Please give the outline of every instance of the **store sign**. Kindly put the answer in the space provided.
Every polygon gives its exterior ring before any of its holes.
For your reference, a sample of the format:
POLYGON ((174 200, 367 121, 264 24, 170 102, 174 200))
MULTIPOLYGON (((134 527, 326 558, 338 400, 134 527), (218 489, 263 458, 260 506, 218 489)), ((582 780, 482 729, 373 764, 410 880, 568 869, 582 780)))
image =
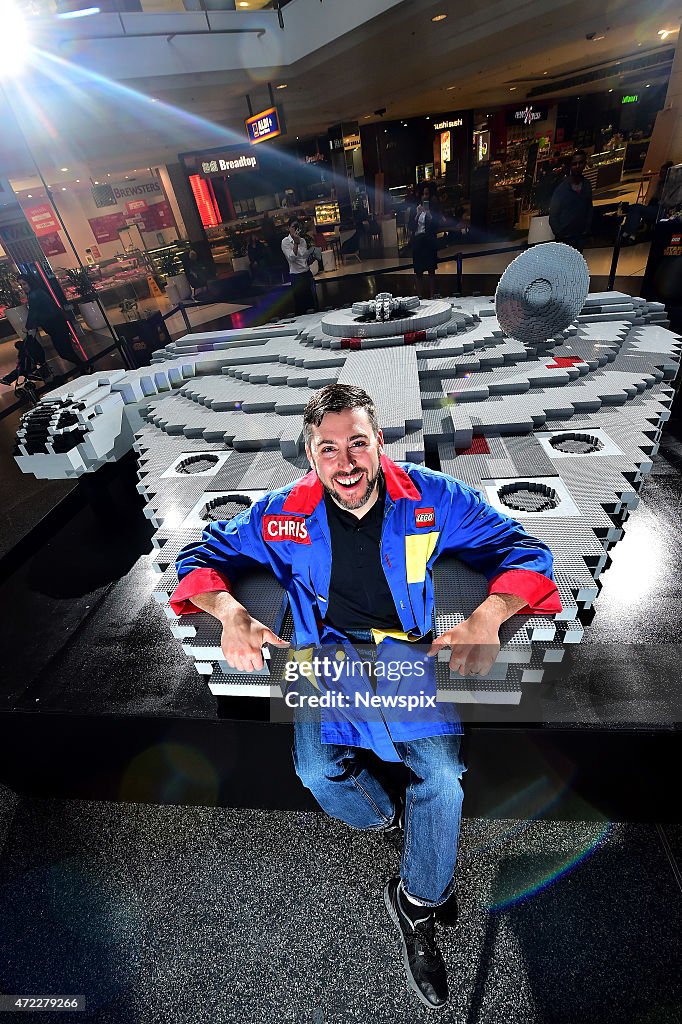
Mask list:
POLYGON ((252 116, 245 120, 246 131, 250 142, 253 145, 275 138, 283 134, 283 128, 280 119, 279 113, 276 107, 272 107, 252 116))
POLYGON ((434 124, 434 131, 438 132, 447 129, 454 129, 463 126, 464 121, 462 117, 455 117, 457 118, 443 120, 434 124))
POLYGON ((98 208, 103 208, 117 205, 117 201, 111 185, 96 185, 92 187, 91 192, 95 206, 98 208))
POLYGON ((229 157, 209 159, 201 161, 201 167, 202 173, 206 175, 217 174, 246 170, 253 170, 258 168, 258 161, 255 156, 242 154, 229 157))
POLYGON ((317 152, 314 154, 305 156, 305 163, 313 164, 327 161, 326 157, 323 153, 317 152))
POLYGON ((360 147, 361 143, 361 139, 359 131, 358 132, 331 139, 330 142, 330 149, 334 151, 339 151, 342 149, 345 151, 352 150, 360 147))
POLYGON ((548 107, 536 107, 529 105, 525 107, 509 111, 508 110, 507 117, 508 124, 515 124, 532 125, 535 123, 546 119, 548 115, 548 107))
POLYGON ((639 99, 638 94, 632 94, 628 95, 624 95, 621 99, 621 104, 628 104, 637 103, 639 99))
POLYGON ((136 184, 125 184, 125 182, 111 185, 114 196, 117 201, 132 199, 138 197, 163 195, 163 191, 159 182, 155 180, 151 180, 136 184))
POLYGON ((51 235, 60 230, 60 225, 52 208, 49 204, 42 204, 25 208, 24 212, 37 237, 41 237, 51 235))

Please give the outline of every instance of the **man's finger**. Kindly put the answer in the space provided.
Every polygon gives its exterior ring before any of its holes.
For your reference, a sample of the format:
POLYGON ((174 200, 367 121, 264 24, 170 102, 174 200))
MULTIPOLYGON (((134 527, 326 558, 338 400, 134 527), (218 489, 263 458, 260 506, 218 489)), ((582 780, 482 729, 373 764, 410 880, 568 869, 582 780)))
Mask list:
POLYGON ((435 638, 434 638, 428 651, 426 656, 434 656, 441 650, 449 645, 448 643, 447 634, 442 634, 435 638))

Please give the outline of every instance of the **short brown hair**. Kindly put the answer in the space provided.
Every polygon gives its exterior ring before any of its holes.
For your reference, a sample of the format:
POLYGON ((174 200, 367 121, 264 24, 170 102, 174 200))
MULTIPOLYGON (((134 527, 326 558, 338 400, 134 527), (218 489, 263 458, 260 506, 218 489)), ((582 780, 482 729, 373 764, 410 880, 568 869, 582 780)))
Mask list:
POLYGON ((310 398, 303 415, 304 433, 305 444, 310 444, 312 426, 319 427, 324 415, 329 412, 340 412, 347 409, 362 408, 366 410, 374 435, 378 434, 379 428, 374 401, 363 389, 350 385, 335 383, 324 387, 310 398))

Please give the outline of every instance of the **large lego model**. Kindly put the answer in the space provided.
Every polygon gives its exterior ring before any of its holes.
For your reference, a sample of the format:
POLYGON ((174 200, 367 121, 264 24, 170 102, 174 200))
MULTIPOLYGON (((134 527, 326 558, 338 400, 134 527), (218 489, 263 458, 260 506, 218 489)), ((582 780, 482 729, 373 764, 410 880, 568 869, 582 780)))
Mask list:
MULTIPOLYGON (((293 482, 308 470, 302 439, 302 412, 313 391, 335 381, 363 386, 375 398, 389 458, 433 465, 481 491, 494 506, 513 516, 552 549, 563 611, 554 618, 517 615, 503 625, 501 655, 487 678, 450 676, 447 661, 438 663, 439 694, 443 700, 517 704, 524 689, 541 683, 548 666, 561 661, 567 644, 579 642, 584 631, 578 614, 594 602, 610 548, 620 539, 644 475, 648 474, 673 397, 682 341, 668 330, 664 306, 615 292, 587 295, 588 272, 579 254, 553 243, 529 250, 511 264, 499 284, 496 309, 491 298, 398 299, 382 294, 373 302, 253 329, 190 334, 154 354, 150 367, 95 373, 55 390, 22 418, 16 459, 23 471, 50 478, 77 477, 119 457, 134 445, 139 457, 139 490, 147 500, 145 512, 155 526, 156 599, 164 606, 171 629, 216 694, 270 695, 286 652, 275 651, 260 674, 237 674, 227 667, 220 650, 220 624, 204 613, 177 618, 167 604, 177 581, 174 565, 179 549, 200 538, 205 523, 234 516, 267 491, 293 482)), ((467 617, 486 595, 486 580, 453 558, 443 558, 435 568, 435 629, 438 634, 467 617)), ((286 595, 265 570, 237 581, 235 596, 282 637, 292 638, 286 595)))

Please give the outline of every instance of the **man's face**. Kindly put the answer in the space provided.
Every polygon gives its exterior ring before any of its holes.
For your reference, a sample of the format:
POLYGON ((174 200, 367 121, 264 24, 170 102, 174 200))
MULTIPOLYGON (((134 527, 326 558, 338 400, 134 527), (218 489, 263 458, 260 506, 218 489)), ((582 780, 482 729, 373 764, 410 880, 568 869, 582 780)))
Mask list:
POLYGON ((584 156, 580 155, 581 156, 573 156, 571 163, 571 174, 574 178, 578 178, 582 177, 586 166, 586 161, 584 156))
POLYGON ((18 282, 23 293, 28 296, 30 289, 28 282, 22 280, 18 282))
POLYGON ((375 497, 377 481, 380 473, 380 455, 383 448, 383 436, 381 430, 375 436, 366 409, 356 408, 334 413, 330 412, 325 414, 319 426, 313 426, 310 441, 306 446, 306 454, 325 489, 342 508, 351 511, 361 509, 375 497))
POLYGON ((290 226, 290 233, 293 238, 298 238, 300 230, 300 225, 297 221, 290 226))

